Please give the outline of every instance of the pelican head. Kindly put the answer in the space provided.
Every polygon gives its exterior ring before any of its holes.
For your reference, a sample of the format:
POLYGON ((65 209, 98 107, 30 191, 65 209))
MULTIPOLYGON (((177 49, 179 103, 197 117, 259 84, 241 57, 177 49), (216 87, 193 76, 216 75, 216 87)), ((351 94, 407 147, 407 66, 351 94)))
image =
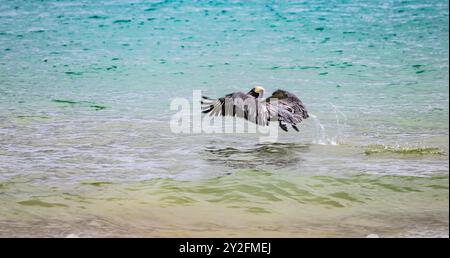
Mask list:
POLYGON ((256 98, 262 98, 264 94, 264 90, 265 91, 263 87, 259 86, 255 86, 255 87, 251 89, 248 93, 249 94, 256 98))

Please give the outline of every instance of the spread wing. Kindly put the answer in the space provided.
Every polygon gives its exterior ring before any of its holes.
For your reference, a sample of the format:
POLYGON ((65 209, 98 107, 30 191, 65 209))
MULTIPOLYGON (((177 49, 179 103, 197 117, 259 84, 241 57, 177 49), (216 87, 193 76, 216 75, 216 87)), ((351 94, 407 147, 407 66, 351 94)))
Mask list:
POLYGON ((218 99, 211 99, 203 96, 202 105, 202 112, 210 115, 211 116, 227 116, 240 117, 259 125, 268 125, 270 118, 274 113, 269 103, 264 100, 260 100, 248 94, 241 92, 235 92, 218 99))
MULTIPOLYGON (((292 125, 294 129, 298 131, 296 124, 302 122, 303 119, 307 119, 309 117, 308 112, 305 106, 299 98, 294 94, 284 90, 279 89, 272 94, 272 96, 266 99, 266 102, 273 106, 276 111, 277 109, 278 119, 281 123, 282 122, 287 123, 292 125)), ((280 122, 280 126, 282 129, 287 131, 287 128, 282 126, 280 122)))

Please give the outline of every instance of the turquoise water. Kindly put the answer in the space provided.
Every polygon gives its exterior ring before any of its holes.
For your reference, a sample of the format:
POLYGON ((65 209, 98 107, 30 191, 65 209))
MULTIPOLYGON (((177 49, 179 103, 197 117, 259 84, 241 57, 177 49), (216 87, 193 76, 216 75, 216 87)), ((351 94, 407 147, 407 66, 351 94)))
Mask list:
POLYGON ((447 1, 276 1, 88 1, 10 1, 0 4, 0 236, 63 236, 71 234, 78 236, 317 236, 448 236, 448 207, 449 37, 447 1), (307 119, 298 132, 281 133, 277 143, 259 144, 257 135, 178 135, 170 132, 169 121, 174 112, 169 109, 171 100, 177 97, 192 98, 192 90, 201 90, 206 96, 217 97, 238 90, 247 91, 254 85, 263 85, 268 93, 280 88, 295 92, 318 119, 307 119))

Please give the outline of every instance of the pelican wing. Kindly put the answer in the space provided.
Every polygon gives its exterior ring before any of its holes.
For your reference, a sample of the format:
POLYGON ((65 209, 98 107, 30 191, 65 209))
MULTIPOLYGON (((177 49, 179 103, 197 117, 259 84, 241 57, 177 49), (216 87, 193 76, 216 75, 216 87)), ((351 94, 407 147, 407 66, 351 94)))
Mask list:
MULTIPOLYGON (((276 112, 278 116, 278 120, 281 122, 287 123, 292 125, 294 129, 298 131, 296 124, 302 122, 302 120, 309 117, 308 112, 305 106, 299 98, 294 94, 284 90, 279 89, 272 94, 272 96, 266 99, 267 103, 271 103, 270 104, 276 112)), ((283 128, 280 122, 280 126, 284 129, 282 130, 288 130, 283 128)))
POLYGON ((264 100, 262 101, 248 94, 241 92, 235 92, 218 99, 211 99, 203 96, 202 105, 202 112, 210 115, 211 116, 225 116, 240 117, 259 125, 268 125, 271 116, 273 115, 270 108, 268 103, 264 100))

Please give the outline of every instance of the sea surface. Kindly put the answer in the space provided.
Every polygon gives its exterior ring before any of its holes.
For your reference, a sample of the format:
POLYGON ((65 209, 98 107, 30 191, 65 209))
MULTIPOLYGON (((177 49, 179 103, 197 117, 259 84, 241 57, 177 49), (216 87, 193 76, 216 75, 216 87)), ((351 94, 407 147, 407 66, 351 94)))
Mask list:
POLYGON ((0 3, 0 236, 87 237, 190 237, 194 236, 353 237, 449 237, 449 6, 446 0, 361 1, 332 0, 302 1, 131 1, 109 0, 52 1, 13 0, 0 3), (231 92, 249 90, 255 85, 263 85, 267 95, 279 88, 291 91, 302 99, 312 116, 301 124, 300 131, 280 132, 277 142, 261 142, 256 134, 179 134, 171 132, 169 122, 177 111, 169 108, 174 98, 192 99, 193 90, 201 90, 205 96, 219 97, 231 92))

